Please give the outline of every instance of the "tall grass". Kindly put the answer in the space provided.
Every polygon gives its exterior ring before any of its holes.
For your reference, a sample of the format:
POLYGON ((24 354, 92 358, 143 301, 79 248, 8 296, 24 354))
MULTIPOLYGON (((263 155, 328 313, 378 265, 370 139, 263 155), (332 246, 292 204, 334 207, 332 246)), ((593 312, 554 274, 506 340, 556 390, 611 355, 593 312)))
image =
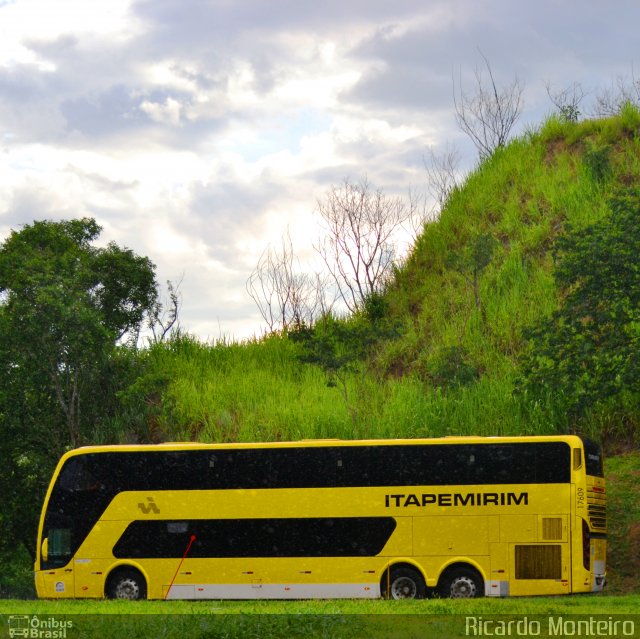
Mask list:
MULTIPOLYGON (((285 337, 271 337, 268 342, 206 345, 187 338, 173 343, 171 348, 155 348, 149 355, 147 374, 152 378, 166 380, 161 405, 154 418, 164 440, 197 440, 207 442, 292 440, 314 438, 394 438, 481 434, 491 435, 523 433, 523 416, 518 402, 509 391, 512 382, 508 376, 483 375, 475 384, 444 389, 435 387, 415 373, 397 378, 354 373, 347 377, 347 393, 355 406, 356 420, 338 387, 331 385, 318 367, 300 363, 295 356, 295 348, 285 337)), ((536 425, 539 432, 554 432, 553 424, 536 425)))

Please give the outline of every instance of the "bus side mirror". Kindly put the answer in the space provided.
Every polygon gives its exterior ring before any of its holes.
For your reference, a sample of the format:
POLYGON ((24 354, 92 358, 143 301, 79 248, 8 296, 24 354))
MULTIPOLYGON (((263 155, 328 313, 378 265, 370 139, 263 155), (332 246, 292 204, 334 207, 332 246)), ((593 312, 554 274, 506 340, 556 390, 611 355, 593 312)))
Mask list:
POLYGON ((44 562, 48 561, 48 538, 45 538, 42 543, 41 550, 41 558, 44 562))

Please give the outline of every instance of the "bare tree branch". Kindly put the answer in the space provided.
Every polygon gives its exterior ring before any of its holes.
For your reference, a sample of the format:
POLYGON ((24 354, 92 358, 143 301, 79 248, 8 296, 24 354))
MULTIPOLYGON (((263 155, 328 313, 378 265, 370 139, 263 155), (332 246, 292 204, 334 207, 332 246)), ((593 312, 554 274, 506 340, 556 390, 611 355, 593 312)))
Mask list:
POLYGON ((593 110, 594 117, 608 117, 617 115, 625 104, 629 103, 640 107, 640 80, 636 78, 632 67, 630 80, 623 76, 617 76, 611 83, 610 87, 602 90, 596 97, 596 103, 593 110))
POLYGON ((548 95, 551 101, 558 110, 560 117, 569 122, 577 122, 581 114, 579 106, 586 94, 581 84, 576 82, 563 89, 556 90, 552 89, 550 82, 547 82, 545 86, 548 95))
POLYGON ((312 275, 296 272, 297 260, 294 255, 291 237, 288 231, 286 235, 282 237, 280 250, 269 246, 262 254, 255 269, 249 277, 246 286, 247 292, 256 304, 270 332, 313 323, 317 317, 332 310, 333 302, 328 300, 328 285, 327 278, 317 274, 312 275))
POLYGON ((182 297, 179 289, 182 282, 182 277, 177 284, 173 284, 170 280, 166 281, 168 298, 163 303, 157 298, 149 313, 147 321, 147 325, 151 332, 150 342, 157 344, 163 342, 173 331, 178 330, 179 313, 182 302, 182 297))
POLYGON ((425 225, 436 218, 437 212, 434 205, 429 205, 425 193, 415 191, 410 189, 408 195, 408 212, 407 219, 404 225, 414 245, 418 238, 423 233, 425 225))
POLYGON ((524 87, 516 76, 512 82, 503 88, 498 88, 488 59, 480 51, 489 79, 488 83, 483 79, 481 70, 476 66, 475 72, 476 88, 472 96, 462 90, 462 81, 460 80, 458 89, 454 86, 453 96, 457 123, 461 130, 470 137, 477 149, 481 158, 489 157, 496 149, 505 145, 512 129, 521 114, 523 103, 522 95, 524 87))
POLYGON ((346 178, 341 186, 331 188, 324 200, 318 202, 318 210, 322 218, 325 234, 316 249, 322 258, 337 288, 339 296, 350 312, 355 312, 372 293, 380 291, 390 275, 396 253, 394 233, 410 218, 411 210, 400 197, 387 197, 381 190, 373 191, 366 179, 355 185, 346 178))
POLYGON ((428 157, 424 162, 427 175, 428 187, 429 191, 441 210, 449 198, 451 194, 458 186, 458 169, 460 161, 460 155, 457 149, 447 143, 445 148, 441 153, 437 154, 431 146, 429 149, 428 157))

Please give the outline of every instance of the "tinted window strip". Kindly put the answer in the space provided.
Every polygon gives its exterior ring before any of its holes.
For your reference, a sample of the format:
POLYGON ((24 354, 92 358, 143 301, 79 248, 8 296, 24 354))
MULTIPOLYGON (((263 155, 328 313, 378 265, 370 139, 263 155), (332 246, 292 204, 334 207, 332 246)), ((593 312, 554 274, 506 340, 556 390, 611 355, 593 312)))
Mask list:
POLYGON ((92 455, 104 482, 115 485, 121 490, 307 488, 393 486, 426 486, 549 483, 565 483, 570 481, 570 447, 564 442, 485 445, 418 445, 247 449, 180 451, 178 458, 171 452, 97 453, 92 455))
POLYGON ((270 557, 340 557, 375 556, 381 552, 396 527, 396 521, 391 517, 347 517, 341 518, 225 519, 221 520, 139 520, 131 523, 113 549, 114 556, 119 559, 170 558, 181 559, 189 547, 189 558, 270 557))

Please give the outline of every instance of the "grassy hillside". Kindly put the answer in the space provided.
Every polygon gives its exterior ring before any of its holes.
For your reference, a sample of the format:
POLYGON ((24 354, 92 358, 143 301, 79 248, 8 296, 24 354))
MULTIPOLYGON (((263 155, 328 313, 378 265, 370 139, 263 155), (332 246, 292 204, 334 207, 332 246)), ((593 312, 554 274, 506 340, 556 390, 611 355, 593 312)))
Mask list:
POLYGON ((578 424, 514 392, 527 328, 556 309, 559 300, 553 276, 553 244, 569 225, 579 229, 607 214, 610 197, 622 187, 640 183, 640 112, 629 105, 615 118, 574 123, 551 118, 540 128, 515 141, 479 165, 449 199, 438 220, 426 226, 406 263, 399 269, 385 294, 388 321, 399 327, 393 338, 382 339, 370 349, 367 360, 345 376, 344 386, 328 379, 318 367, 302 363, 295 357, 300 347, 282 334, 241 344, 204 345, 183 336, 146 354, 146 372, 127 396, 130 409, 124 420, 146 413, 148 419, 138 426, 138 437, 155 439, 182 438, 215 441, 288 439, 306 437, 407 437, 458 434, 510 434, 579 431, 609 442, 635 440, 639 415, 637 398, 632 396, 626 404, 592 412, 578 424), (492 251, 486 267, 474 274, 469 256, 475 245, 490 240, 492 251))
MULTIPOLYGON (((526 329, 541 317, 549 316, 558 304, 558 297, 553 278, 553 242, 569 226, 577 230, 599 219, 608 212, 608 201, 620 189, 640 182, 639 112, 629 105, 617 118, 573 123, 550 119, 542 128, 509 145, 481 164, 449 201, 438 221, 426 227, 405 267, 398 274, 390 296, 396 316, 404 318, 406 333, 401 341, 388 347, 380 359, 385 370, 413 375, 429 384, 441 359, 451 353, 463 354, 465 364, 477 373, 479 380, 453 393, 460 402, 475 407, 464 416, 474 421, 472 431, 497 434, 504 431, 537 432, 555 428, 564 432, 577 426, 563 421, 564 415, 548 415, 541 407, 527 406, 524 413, 521 400, 511 396, 526 329), (476 301, 469 271, 450 269, 451 257, 463 252, 485 234, 498 240, 491 261, 478 279, 479 307, 476 301)), ((632 436, 639 417, 634 401, 626 414, 594 414, 580 427, 599 439, 602 432, 612 435, 624 421, 627 430, 619 436, 632 436)))

